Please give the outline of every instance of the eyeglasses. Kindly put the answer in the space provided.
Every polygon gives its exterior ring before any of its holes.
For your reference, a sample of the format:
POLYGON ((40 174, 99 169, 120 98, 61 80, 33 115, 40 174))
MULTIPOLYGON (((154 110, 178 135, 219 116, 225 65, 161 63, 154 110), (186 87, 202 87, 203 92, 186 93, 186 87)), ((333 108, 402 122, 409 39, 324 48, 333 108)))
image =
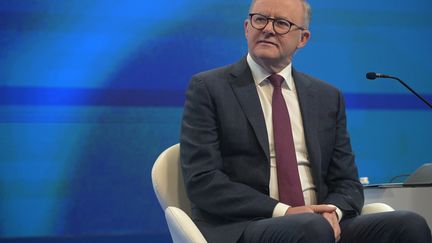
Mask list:
POLYGON ((287 33, 291 30, 292 26, 294 26, 303 31, 305 28, 299 26, 285 19, 279 18, 271 18, 258 13, 250 13, 249 15, 251 24, 253 28, 260 30, 263 30, 267 25, 270 20, 272 21, 273 29, 277 34, 282 35, 286 34, 287 33))

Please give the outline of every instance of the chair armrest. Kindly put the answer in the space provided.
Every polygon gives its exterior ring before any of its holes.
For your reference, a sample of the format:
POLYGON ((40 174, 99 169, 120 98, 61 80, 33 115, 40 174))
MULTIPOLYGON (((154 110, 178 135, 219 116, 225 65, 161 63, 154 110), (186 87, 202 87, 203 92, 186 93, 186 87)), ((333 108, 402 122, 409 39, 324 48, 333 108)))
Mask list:
POLYGON ((386 204, 382 203, 373 203, 369 204, 365 204, 363 208, 361 214, 364 215, 370 214, 383 212, 394 211, 394 209, 390 206, 386 204))
POLYGON ((165 215, 172 239, 174 243, 205 243, 207 242, 197 227, 187 214, 182 210, 176 207, 169 206, 165 210, 165 215))

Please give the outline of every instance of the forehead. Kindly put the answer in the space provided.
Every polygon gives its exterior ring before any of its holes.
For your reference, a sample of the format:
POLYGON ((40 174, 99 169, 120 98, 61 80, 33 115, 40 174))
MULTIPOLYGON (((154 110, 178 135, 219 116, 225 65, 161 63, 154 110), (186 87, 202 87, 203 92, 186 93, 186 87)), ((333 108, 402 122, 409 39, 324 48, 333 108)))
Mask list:
POLYGON ((251 12, 261 13, 269 16, 278 17, 282 17, 294 20, 296 19, 300 19, 304 17, 304 11, 302 2, 299 0, 256 0, 251 8, 251 12))

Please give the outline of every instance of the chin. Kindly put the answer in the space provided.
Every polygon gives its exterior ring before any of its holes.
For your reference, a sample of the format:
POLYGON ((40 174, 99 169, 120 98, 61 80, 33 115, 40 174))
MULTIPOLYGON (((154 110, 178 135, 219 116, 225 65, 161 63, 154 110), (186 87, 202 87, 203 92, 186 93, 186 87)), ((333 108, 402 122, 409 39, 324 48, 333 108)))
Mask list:
POLYGON ((257 58, 263 60, 269 60, 267 61, 274 60, 278 60, 280 59, 279 55, 274 54, 276 53, 260 52, 255 52, 253 55, 257 58))
POLYGON ((256 56, 262 56, 271 57, 275 57, 279 55, 279 53, 275 48, 257 47, 254 50, 255 57, 256 56))

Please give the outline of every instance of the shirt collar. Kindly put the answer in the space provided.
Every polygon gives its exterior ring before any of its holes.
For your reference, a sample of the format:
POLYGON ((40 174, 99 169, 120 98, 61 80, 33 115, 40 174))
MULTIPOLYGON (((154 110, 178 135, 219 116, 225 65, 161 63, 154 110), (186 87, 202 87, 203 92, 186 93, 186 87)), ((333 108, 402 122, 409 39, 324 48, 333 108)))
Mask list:
MULTIPOLYGON (((271 75, 271 73, 267 72, 264 68, 254 61, 250 54, 248 52, 247 58, 247 62, 251 70, 254 81, 256 85, 260 85, 260 86, 264 85, 268 83, 267 77, 271 75)), ((286 87, 290 90, 295 90, 295 88, 292 76, 292 65, 291 63, 288 65, 282 70, 277 74, 281 75, 285 80, 285 81, 282 85, 282 87, 286 87)))

